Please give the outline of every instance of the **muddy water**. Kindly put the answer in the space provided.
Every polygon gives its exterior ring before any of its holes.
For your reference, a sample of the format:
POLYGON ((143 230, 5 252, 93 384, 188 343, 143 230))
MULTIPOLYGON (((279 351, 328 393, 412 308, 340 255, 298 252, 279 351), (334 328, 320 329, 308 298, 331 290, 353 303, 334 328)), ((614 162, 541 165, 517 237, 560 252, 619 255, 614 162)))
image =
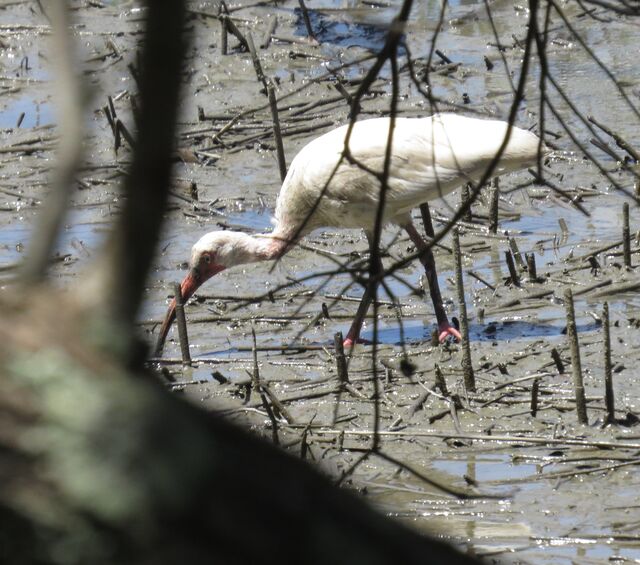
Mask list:
MULTIPOLYGON (((490 237, 480 228, 467 227, 462 236, 465 271, 472 270, 496 289, 467 276, 466 287, 477 395, 465 395, 461 380, 461 354, 458 346, 431 348, 428 338, 434 326, 431 304, 416 292, 423 286, 419 268, 405 268, 388 285, 400 305, 401 319, 385 293, 380 294, 378 366, 372 367, 372 347, 358 346, 350 363, 350 378, 363 397, 342 392, 335 424, 336 384, 331 346, 335 331, 346 332, 362 291, 346 275, 306 278, 366 256, 366 241, 357 231, 320 230, 275 266, 264 264, 229 270, 212 281, 187 308, 194 368, 184 370, 170 360, 180 354, 172 337, 163 356, 176 381, 170 388, 209 409, 222 410, 265 434, 270 424, 256 399, 242 400, 251 365, 252 328, 262 348, 295 342, 316 347, 296 352, 259 351, 260 374, 290 410, 290 425, 280 424, 283 442, 299 453, 301 430, 308 426, 309 453, 329 474, 340 476, 370 442, 374 368, 379 380, 382 449, 417 472, 451 488, 483 496, 465 501, 437 490, 413 474, 372 455, 346 481, 391 516, 501 561, 551 563, 639 560, 636 451, 639 440, 634 427, 600 427, 604 417, 602 397, 602 330, 597 322, 604 299, 610 301, 617 417, 638 410, 638 296, 633 290, 599 297, 598 292, 638 278, 621 267, 620 246, 598 256, 602 269, 592 273, 581 257, 621 239, 622 195, 576 149, 560 123, 547 110, 545 128, 558 150, 545 173, 553 183, 581 198, 589 218, 545 187, 527 185, 531 177, 525 172, 501 179, 502 215, 499 237, 490 237), (564 287, 578 292, 611 280, 610 284, 578 295, 576 303, 591 427, 576 424, 562 299, 564 287), (542 283, 524 282, 521 288, 505 285, 507 231, 523 252, 534 252, 542 283), (410 406, 433 382, 436 362, 462 405, 452 412, 451 402, 432 394, 415 414, 410 406), (535 418, 528 413, 533 375, 540 377, 540 408, 535 418), (416 369, 410 378, 403 376, 399 363, 403 350, 416 369), (558 348, 568 369, 559 375, 549 352, 558 348), (492 439, 501 436, 539 439, 540 443, 492 439), (618 447, 595 448, 593 442, 607 442, 618 447), (562 442, 566 439, 584 440, 584 446, 562 442), (331 319, 321 314, 325 302, 331 319)), ((220 28, 217 20, 193 14, 194 46, 188 65, 179 147, 199 151, 198 162, 179 163, 165 230, 141 316, 141 330, 151 342, 173 282, 181 279, 192 243, 211 228, 267 231, 279 184, 268 109, 244 116, 225 136, 226 146, 215 145, 210 137, 241 111, 265 104, 250 59, 230 37, 228 55, 220 56, 220 28), (199 201, 190 201, 189 183, 197 184, 199 201), (198 120, 198 108, 219 119, 198 120)), ((76 32, 81 60, 92 96, 87 113, 87 155, 51 271, 62 285, 70 285, 95 256, 120 205, 118 185, 131 157, 127 146, 114 153, 112 133, 101 110, 111 94, 118 116, 133 130, 130 96, 137 89, 126 64, 133 62, 145 12, 131 2, 79 9, 76 32)), ((13 277, 46 192, 56 135, 46 19, 21 4, 1 9, 0 37, 7 47, 0 50, 0 132, 2 147, 23 147, 0 155, 0 275, 5 285, 13 277)), ((339 101, 295 114, 301 104, 328 99, 336 94, 329 81, 310 82, 332 66, 361 59, 384 43, 384 27, 399 7, 328 1, 309 3, 320 46, 301 43, 305 32, 294 1, 234 11, 239 27, 261 41, 270 17, 277 16, 276 39, 259 54, 267 75, 278 77, 284 127, 316 127, 284 138, 287 161, 311 138, 348 119, 348 105, 339 101), (301 93, 281 98, 306 84, 301 93)), ((452 2, 436 46, 461 67, 454 72, 431 76, 434 94, 450 104, 461 104, 466 93, 470 110, 506 117, 512 90, 481 1, 452 2), (496 65, 490 73, 485 69, 484 55, 496 65)), ((557 17, 553 17, 548 50, 550 70, 578 109, 608 125, 635 147, 640 147, 638 118, 557 17)), ((638 23, 616 17, 605 25, 580 16, 578 7, 568 7, 567 15, 603 63, 607 63, 634 104, 638 104, 635 53, 638 23)), ((524 38, 527 13, 516 4, 501 1, 491 3, 506 62, 516 78, 522 55, 511 37, 524 38)), ((441 2, 422 2, 414 8, 406 39, 413 58, 427 56, 441 2)), ((436 252, 441 286, 450 315, 457 314, 452 255, 440 248, 436 252)), ((539 129, 538 67, 534 67, 518 125, 539 129)), ((428 114, 430 107, 403 73, 400 110, 403 115, 428 114)), ((578 140, 587 145, 592 135, 551 88, 551 99, 578 140)), ((383 114, 390 108, 386 79, 373 85, 379 94, 362 102, 364 116, 383 114)), ((408 241, 390 227, 382 238, 388 247, 387 265, 408 252, 408 241)), ((616 160, 588 146, 617 183, 632 190, 631 176, 615 170, 616 160)), ((459 198, 456 194, 431 206, 439 228, 452 213, 459 198)), ((343 71, 344 80, 361 79, 369 64, 360 62, 343 71)), ((473 209, 482 224, 488 209, 482 201, 473 209)), ((217 8, 204 1, 193 9, 214 14, 217 8)), ((640 225, 640 213, 632 206, 632 232, 640 225)), ((363 337, 373 336, 369 319, 363 337)))

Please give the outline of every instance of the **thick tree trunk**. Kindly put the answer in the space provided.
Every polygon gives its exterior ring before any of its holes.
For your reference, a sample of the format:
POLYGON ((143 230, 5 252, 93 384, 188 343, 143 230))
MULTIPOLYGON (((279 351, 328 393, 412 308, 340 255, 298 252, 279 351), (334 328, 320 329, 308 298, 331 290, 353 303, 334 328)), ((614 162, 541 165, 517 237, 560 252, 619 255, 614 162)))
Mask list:
POLYGON ((0 561, 4 563, 141 563, 158 564, 181 563, 367 563, 475 563, 443 543, 427 539, 374 512, 352 494, 338 488, 301 461, 228 422, 176 398, 147 374, 131 375, 93 343, 105 343, 109 330, 82 312, 55 291, 41 291, 24 300, 4 304, 0 332, 0 561))

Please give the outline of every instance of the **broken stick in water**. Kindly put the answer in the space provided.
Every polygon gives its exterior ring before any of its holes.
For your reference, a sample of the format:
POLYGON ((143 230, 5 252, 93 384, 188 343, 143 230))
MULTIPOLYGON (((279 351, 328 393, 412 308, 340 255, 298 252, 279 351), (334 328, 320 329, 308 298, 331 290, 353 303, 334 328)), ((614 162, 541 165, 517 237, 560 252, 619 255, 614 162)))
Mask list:
POLYGON ((606 422, 610 424, 615 422, 615 405, 612 378, 611 346, 610 333, 609 305, 606 301, 603 306, 602 319, 604 335, 604 367, 605 389, 605 404, 607 413, 606 422))
POLYGON ((460 315, 460 329, 462 336, 462 344, 463 356, 462 363, 465 387, 469 392, 475 392, 476 388, 475 383, 475 377, 473 369, 470 349, 469 334, 469 329, 463 283, 462 264, 462 259, 458 228, 454 228, 453 232, 455 264, 456 282, 460 315))
POLYGON ((188 338, 186 318, 184 310, 184 305, 181 290, 181 286, 179 283, 175 283, 174 287, 175 301, 176 304, 175 309, 179 340, 181 350, 183 365, 190 365, 191 361, 188 338))
POLYGON ((588 424, 588 420, 585 394, 581 364, 579 347, 575 317, 575 313, 572 292, 570 288, 566 288, 564 295, 567 321, 567 334, 569 341, 572 363, 572 371, 576 402, 576 409, 579 423, 584 424, 588 424))

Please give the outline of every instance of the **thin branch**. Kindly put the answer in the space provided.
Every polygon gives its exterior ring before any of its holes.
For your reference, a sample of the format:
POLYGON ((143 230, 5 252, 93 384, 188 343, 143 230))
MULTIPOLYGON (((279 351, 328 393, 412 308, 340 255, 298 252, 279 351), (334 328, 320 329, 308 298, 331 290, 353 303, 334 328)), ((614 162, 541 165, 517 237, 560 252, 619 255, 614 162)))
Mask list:
POLYGON ((147 276, 154 254, 169 193, 171 164, 183 60, 188 38, 184 35, 185 9, 183 2, 153 2, 148 5, 146 38, 140 87, 141 109, 135 155, 124 189, 127 199, 119 221, 107 245, 106 258, 101 265, 105 288, 102 292, 109 312, 124 331, 131 331, 137 315, 147 276))

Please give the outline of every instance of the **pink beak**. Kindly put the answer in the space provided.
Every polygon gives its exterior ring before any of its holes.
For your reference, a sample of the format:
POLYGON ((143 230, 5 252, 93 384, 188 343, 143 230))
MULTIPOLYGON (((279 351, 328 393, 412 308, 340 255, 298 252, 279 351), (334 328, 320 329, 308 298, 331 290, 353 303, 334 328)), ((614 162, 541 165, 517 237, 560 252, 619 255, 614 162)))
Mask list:
MULTIPOLYGON (((154 354, 156 357, 161 355, 167 335, 176 315, 176 299, 174 298, 171 302, 164 321, 160 330, 154 354)), ((184 279, 181 284, 181 293, 184 304, 195 292, 204 281, 197 269, 191 269, 184 279)))
MULTIPOLYGON (((213 263, 207 265, 206 269, 196 268, 191 268, 189 272, 185 277, 181 284, 181 292, 183 304, 191 297, 202 284, 214 275, 225 269, 225 266, 213 263)), ((157 357, 161 355, 167 335, 176 315, 176 301, 174 297, 170 305, 159 333, 154 354, 157 357)))

